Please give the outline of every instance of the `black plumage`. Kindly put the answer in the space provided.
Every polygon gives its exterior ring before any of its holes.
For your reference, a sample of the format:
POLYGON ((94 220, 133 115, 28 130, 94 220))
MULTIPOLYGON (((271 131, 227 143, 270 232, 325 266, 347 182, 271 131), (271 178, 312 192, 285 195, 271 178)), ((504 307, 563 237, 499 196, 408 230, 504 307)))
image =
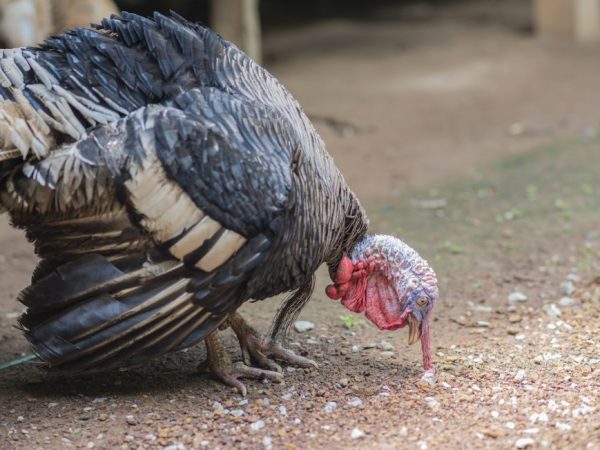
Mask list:
POLYGON ((366 232, 367 222, 360 204, 343 179, 316 132, 297 102, 274 78, 235 47, 205 27, 189 23, 177 15, 146 18, 127 13, 104 20, 96 29, 76 29, 52 38, 36 48, 5 50, 0 55, 0 206, 9 211, 14 224, 25 229, 42 261, 31 284, 19 297, 28 308, 20 322, 38 357, 53 369, 81 371, 131 364, 202 341, 247 299, 262 299, 284 292, 295 292, 279 311, 271 335, 279 339, 310 296, 314 285, 314 272, 324 262, 334 271, 339 261, 366 232))

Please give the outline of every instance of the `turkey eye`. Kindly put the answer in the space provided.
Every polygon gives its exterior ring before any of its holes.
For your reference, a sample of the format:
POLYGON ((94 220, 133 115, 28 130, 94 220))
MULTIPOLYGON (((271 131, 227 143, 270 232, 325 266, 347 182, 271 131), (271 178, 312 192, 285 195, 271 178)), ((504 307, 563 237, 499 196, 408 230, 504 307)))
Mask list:
POLYGON ((419 307, 425 307, 427 305, 428 301, 425 297, 419 297, 416 302, 419 307))

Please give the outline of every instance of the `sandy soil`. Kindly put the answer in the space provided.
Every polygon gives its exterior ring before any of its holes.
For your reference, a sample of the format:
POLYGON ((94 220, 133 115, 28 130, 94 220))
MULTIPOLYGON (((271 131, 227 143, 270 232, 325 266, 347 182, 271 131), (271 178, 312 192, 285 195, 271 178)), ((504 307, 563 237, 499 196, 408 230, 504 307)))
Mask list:
MULTIPOLYGON (((320 370, 285 369, 285 384, 265 384, 249 381, 246 399, 195 371, 205 352, 198 347, 157 361, 142 369, 70 379, 48 377, 28 365, 0 373, 0 448, 337 448, 600 448, 600 331, 600 261, 598 115, 600 96, 598 48, 534 39, 520 30, 527 17, 521 6, 508 3, 499 16, 468 6, 451 15, 447 10, 382 11, 379 22, 321 24, 267 38, 268 66, 296 95, 317 124, 332 154, 369 210, 374 230, 398 234, 421 251, 438 271, 442 294, 434 325, 435 362, 440 372, 436 386, 420 387, 416 383, 421 370, 419 348, 405 346, 405 333, 379 333, 358 318, 349 330, 339 317, 348 313, 324 296, 325 274, 321 274, 315 297, 302 317, 315 323, 313 331, 289 337, 293 348, 316 359, 320 370), (524 301, 507 301, 516 292, 524 295, 524 301), (419 17, 420 21, 391 21, 400 13, 400 19, 419 17)), ((0 362, 27 353, 26 342, 13 326, 21 309, 15 298, 26 284, 36 260, 22 234, 9 228, 4 217, 0 219, 0 362)), ((278 301, 250 305, 243 311, 260 329, 266 329, 278 301)), ((229 335, 228 345, 234 353, 236 345, 229 335)))

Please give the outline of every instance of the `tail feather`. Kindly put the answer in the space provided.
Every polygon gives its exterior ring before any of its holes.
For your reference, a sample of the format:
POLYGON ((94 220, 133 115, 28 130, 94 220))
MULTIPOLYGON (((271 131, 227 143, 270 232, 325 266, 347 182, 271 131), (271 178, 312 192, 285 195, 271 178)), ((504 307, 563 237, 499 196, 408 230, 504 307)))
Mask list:
MULTIPOLYGON (((28 308, 20 322, 37 355, 49 367, 63 371, 86 371, 128 365, 181 348, 183 341, 190 345, 202 339, 224 320, 225 316, 194 301, 194 292, 189 292, 190 276, 181 263, 173 261, 153 262, 145 258, 131 258, 118 262, 111 262, 105 256, 92 255, 82 257, 59 267, 40 279, 22 293, 20 299, 28 308)), ((205 283, 200 283, 200 288, 205 290, 211 279, 207 276, 205 283)))

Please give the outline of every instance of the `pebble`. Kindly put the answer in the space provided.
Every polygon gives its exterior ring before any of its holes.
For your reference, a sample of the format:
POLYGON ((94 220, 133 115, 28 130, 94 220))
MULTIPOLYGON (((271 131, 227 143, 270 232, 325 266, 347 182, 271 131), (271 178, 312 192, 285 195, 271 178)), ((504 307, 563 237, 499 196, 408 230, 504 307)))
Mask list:
POLYGON ((394 350, 394 346, 390 343, 388 341, 382 340, 379 344, 379 348, 384 351, 392 351, 394 350))
POLYGON ((536 442, 531 438, 520 438, 522 439, 518 439, 515 443, 515 447, 519 449, 524 449, 533 445, 536 442))
POLYGON ((287 409, 284 405, 280 405, 279 407, 279 411, 281 415, 286 416, 287 414, 287 409))
POLYGON ((549 315, 553 317, 560 317, 561 315, 561 311, 556 304, 552 303, 546 305, 544 305, 543 310, 549 315))
POLYGON ((434 411, 437 411, 439 408, 439 403, 435 398, 431 397, 425 397, 425 399, 424 400, 427 406, 434 411))
POLYGON ((510 316, 509 314, 508 321, 511 323, 518 323, 522 321, 522 317, 520 315, 516 314, 511 314, 510 316))
POLYGON ((137 419, 132 415, 127 415, 126 417, 126 421, 128 425, 137 425, 137 419))
POLYGON ((357 397, 354 397, 349 400, 348 400, 347 404, 352 407, 357 407, 362 405, 363 403, 361 399, 357 397))
POLYGON ((272 447, 272 440, 269 436, 265 436, 263 439, 263 445, 265 449, 266 450, 270 450, 272 447))
POLYGON ((575 286, 573 282, 574 281, 568 280, 560 284, 560 290, 564 295, 569 296, 574 293, 575 289, 575 286))
POLYGON ((515 429, 515 425, 514 422, 508 422, 505 424, 506 428, 513 430, 511 429, 515 429))
POLYGON ((559 301, 559 305, 564 307, 569 306, 571 306, 574 302, 573 298, 567 296, 563 296, 559 301))
POLYGON ((421 388, 427 388, 432 386, 436 384, 437 380, 436 376, 434 375, 436 374, 431 371, 426 371, 420 378, 417 382, 416 385, 421 388))
POLYGON ((481 328, 491 328, 491 323, 487 321, 483 321, 479 320, 481 321, 477 321, 477 326, 481 328))
POLYGON ((331 401, 326 404, 324 408, 325 413, 332 413, 337 407, 337 403, 333 401, 331 401))
POLYGON ((396 354, 392 351, 383 351, 380 353, 382 357, 384 357, 388 358, 393 356, 396 354))
POLYGON ((542 423, 547 423, 549 419, 547 413, 543 412, 541 413, 535 413, 530 416, 530 421, 533 423, 539 422, 542 423))
POLYGON ((300 333, 306 332, 312 330, 315 326, 315 324, 309 321, 301 320, 294 322, 294 327, 297 332, 300 333))
POLYGON ((507 334, 514 336, 518 335, 520 331, 520 329, 515 327, 509 327, 507 330, 507 334))
POLYGON ((347 387, 349 384, 349 379, 347 378, 343 378, 341 379, 340 379, 338 383, 339 383, 341 387, 347 387))
POLYGON ((357 345, 353 345, 351 349, 351 350, 353 353, 357 353, 359 351, 359 347, 357 345))
POLYGON ((522 381, 525 377, 526 372, 525 371, 524 369, 519 369, 516 373, 514 377, 514 380, 517 381, 522 381))
POLYGON ((351 433, 351 437, 352 439, 356 439, 363 438, 365 435, 365 433, 361 430, 357 428, 354 428, 351 433))
POLYGON ((309 338, 305 340, 306 344, 313 345, 317 345, 319 343, 316 339, 312 338, 309 338))
POLYGON ((528 298, 524 293, 517 291, 510 293, 507 298, 510 303, 517 303, 526 302, 528 298))
POLYGON ((367 343, 362 346, 363 349, 366 350, 372 349, 376 347, 376 344, 374 343, 367 343))
POLYGON ((235 417, 242 417, 240 416, 244 415, 244 411, 240 409, 234 409, 230 411, 230 414, 235 417))
POLYGON ((266 424, 265 424, 264 420, 259 420, 257 421, 252 423, 250 426, 253 431, 258 431, 265 427, 266 424))

